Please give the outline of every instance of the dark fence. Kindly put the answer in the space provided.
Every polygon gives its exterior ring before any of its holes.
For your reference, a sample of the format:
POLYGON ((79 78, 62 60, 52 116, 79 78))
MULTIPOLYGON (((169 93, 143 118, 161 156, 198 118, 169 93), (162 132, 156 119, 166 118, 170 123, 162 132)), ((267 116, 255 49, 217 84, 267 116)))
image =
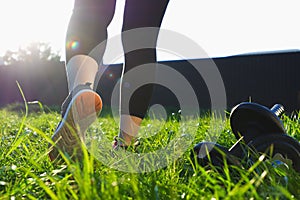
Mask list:
POLYGON ((271 107, 275 103, 282 103, 285 107, 287 111, 299 110, 300 106, 300 54, 299 50, 294 52, 261 54, 237 56, 225 58, 215 59, 215 61, 222 75, 225 84, 228 102, 228 106, 231 107, 241 101, 248 100, 249 96, 254 101, 271 107))
MULTIPOLYGON (((289 112, 300 109, 300 80, 298 76, 300 75, 300 51, 290 51, 288 52, 280 52, 233 56, 213 59, 220 72, 225 86, 227 98, 227 105, 229 109, 241 102, 250 100, 267 106, 271 106, 275 103, 282 103, 289 112)), ((39 66, 4 66, 0 67, 0 106, 4 106, 10 103, 23 101, 15 81, 19 82, 28 101, 38 100, 47 105, 60 105, 67 93, 67 86, 65 70, 63 63, 57 64, 50 63, 39 66)), ((198 98, 199 105, 201 109, 209 109, 211 105, 210 96, 207 87, 203 78, 194 67, 207 67, 209 59, 197 59, 199 60, 179 61, 172 61, 162 62, 162 64, 167 65, 179 72, 189 81, 198 98)), ((122 64, 109 66, 101 77, 98 85, 97 90, 101 95, 105 104, 110 106, 112 90, 120 79, 122 64)), ((162 86, 156 85, 152 101, 152 104, 158 103, 168 107, 178 108, 178 102, 175 95, 167 88, 162 86)))
MULTIPOLYGON (((227 105, 228 109, 243 101, 253 101, 271 107, 274 103, 279 103, 283 104, 288 112, 300 109, 300 51, 291 51, 289 52, 279 52, 259 54, 240 55, 221 58, 214 58, 213 60, 220 72, 225 86, 227 98, 227 105)), ((169 66, 181 73, 190 83, 197 95, 200 109, 209 109, 211 105, 211 101, 208 89, 203 78, 194 67, 206 67, 212 63, 207 59, 197 59, 199 60, 179 61, 174 61, 162 62, 162 64, 169 66)), ((102 94, 105 103, 110 103, 111 93, 120 76, 122 65, 111 65, 102 77, 97 89, 102 94)), ((162 86, 156 85, 152 100, 152 104, 160 104, 178 109, 178 102, 175 95, 167 88, 162 86)))
POLYGON ((0 66, 0 107, 6 106, 8 104, 19 102, 20 104, 24 102, 22 98, 21 92, 17 85, 17 81, 21 88, 21 89, 24 94, 27 101, 33 101, 37 100, 46 105, 60 105, 63 101, 67 94, 67 82, 66 77, 65 68, 63 63, 53 62, 42 62, 40 63, 30 63, 24 64, 24 63, 11 66, 0 66))

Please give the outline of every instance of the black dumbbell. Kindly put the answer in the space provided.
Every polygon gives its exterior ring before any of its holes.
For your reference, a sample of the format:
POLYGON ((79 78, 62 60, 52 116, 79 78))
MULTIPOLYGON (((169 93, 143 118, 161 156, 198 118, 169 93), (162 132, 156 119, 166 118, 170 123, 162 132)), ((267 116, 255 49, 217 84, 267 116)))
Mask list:
POLYGON ((300 172, 300 143, 293 138, 287 135, 282 122, 279 117, 284 111, 283 106, 279 104, 274 105, 271 109, 256 103, 244 102, 234 107, 230 115, 230 122, 232 130, 235 135, 237 139, 243 139, 246 144, 253 150, 259 153, 272 153, 271 157, 276 154, 280 154, 284 158, 291 161, 293 167, 296 171, 300 172))
POLYGON ((237 142, 234 146, 228 149, 217 144, 209 142, 202 142, 195 145, 192 151, 192 156, 194 159, 196 154, 198 163, 203 166, 210 163, 217 166, 223 166, 225 158, 229 164, 237 164, 242 159, 247 158, 248 148, 249 147, 258 152, 267 153, 273 146, 273 155, 279 154, 284 158, 291 161, 294 168, 298 171, 300 171, 300 145, 298 141, 285 134, 285 130, 283 124, 278 116, 282 114, 284 110, 282 105, 278 104, 275 105, 270 109, 255 103, 242 103, 233 108, 230 117, 230 122, 234 133, 239 142, 243 138, 244 143, 237 142))
POLYGON ((271 109, 256 103, 248 102, 244 102, 234 107, 231 112, 230 117, 230 123, 232 131, 238 140, 242 136, 245 143, 249 143, 252 139, 263 135, 275 133, 281 134, 285 134, 285 129, 282 122, 279 117, 283 113, 284 109, 282 105, 278 104, 274 105, 271 109))
MULTIPOLYGON (((265 107, 258 104, 254 103, 245 102, 238 105, 233 108, 230 117, 230 122, 233 132, 238 140, 239 140, 242 135, 245 144, 249 143, 253 138, 256 138, 266 133, 272 133, 277 132, 284 135, 285 131, 284 127, 278 116, 281 115, 284 110, 280 104, 276 104, 271 110, 265 107)), ((197 160, 199 164, 203 166, 206 165, 211 161, 212 164, 218 166, 222 166, 224 162, 224 158, 233 158, 241 159, 245 157, 245 146, 242 146, 242 143, 238 143, 233 147, 229 149, 213 143, 209 142, 202 142, 195 145, 192 152, 192 156, 197 155, 197 160), (210 157, 210 161, 209 161, 208 157, 210 157)), ((229 159, 228 162, 231 163, 229 159)))

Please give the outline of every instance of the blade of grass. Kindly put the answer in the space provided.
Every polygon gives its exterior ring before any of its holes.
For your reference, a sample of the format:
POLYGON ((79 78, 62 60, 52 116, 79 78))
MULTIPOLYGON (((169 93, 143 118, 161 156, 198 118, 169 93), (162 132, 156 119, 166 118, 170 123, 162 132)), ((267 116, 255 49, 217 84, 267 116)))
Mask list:
POLYGON ((22 121, 17 134, 16 133, 15 139, 11 146, 11 147, 8 151, 5 156, 7 157, 19 146, 23 139, 24 138, 19 138, 20 135, 24 127, 24 125, 28 115, 28 107, 26 99, 21 87, 19 83, 18 82, 17 80, 16 83, 23 99, 25 108, 25 114, 22 119, 22 121))

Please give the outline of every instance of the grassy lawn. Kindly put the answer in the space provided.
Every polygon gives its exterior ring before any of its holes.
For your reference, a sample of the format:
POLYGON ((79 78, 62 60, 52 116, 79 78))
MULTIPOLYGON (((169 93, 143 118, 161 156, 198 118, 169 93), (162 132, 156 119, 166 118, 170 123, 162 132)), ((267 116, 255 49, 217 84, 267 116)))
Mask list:
MULTIPOLYGON (((148 173, 130 173, 117 170, 99 161, 85 152, 83 161, 79 163, 67 159, 61 164, 52 164, 48 157, 48 142, 60 119, 60 114, 54 111, 46 112, 36 112, 28 114, 27 112, 14 112, 3 108, 0 112, 0 195, 0 199, 300 199, 300 175, 290 169, 273 167, 269 161, 259 161, 243 168, 235 166, 226 166, 222 169, 216 168, 212 166, 204 168, 193 164, 193 159, 190 158, 190 151, 195 144, 202 141, 210 126, 210 117, 207 113, 191 123, 198 127, 196 137, 182 156, 163 168, 148 173)), ((149 152, 159 149, 168 143, 172 134, 178 131, 178 122, 170 119, 163 124, 157 121, 144 120, 144 126, 152 129, 158 129, 157 134, 143 140, 137 150, 138 153, 149 152)), ((110 141, 117 133, 118 127, 113 118, 108 115, 100 117, 94 125, 100 129, 110 141)), ((292 118, 284 116, 283 120, 288 133, 300 141, 300 115, 292 118)), ((227 120, 219 138, 217 142, 229 148, 235 141, 227 120)), ((144 127, 143 131, 148 131, 144 127)))

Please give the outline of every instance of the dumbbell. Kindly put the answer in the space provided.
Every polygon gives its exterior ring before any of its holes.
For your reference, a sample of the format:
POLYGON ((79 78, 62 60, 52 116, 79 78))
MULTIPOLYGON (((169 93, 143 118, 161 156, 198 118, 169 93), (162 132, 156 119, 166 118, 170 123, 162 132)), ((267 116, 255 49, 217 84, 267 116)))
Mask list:
MULTIPOLYGON (((253 138, 257 138, 265 133, 272 133, 277 132, 282 134, 286 133, 284 127, 279 117, 284 111, 283 106, 276 104, 271 110, 265 107, 258 104, 254 103, 245 102, 237 105, 232 110, 230 116, 230 122, 232 130, 239 142, 240 137, 242 136, 245 143, 249 143, 253 138)), ((218 166, 222 166, 224 159, 230 158, 234 157, 238 159, 241 159, 245 157, 244 153, 244 149, 248 148, 240 143, 228 149, 217 144, 209 142, 202 142, 193 147, 192 156, 196 154, 198 163, 203 166, 209 163, 208 156, 210 159, 212 164, 218 166)), ((226 161, 230 163, 230 159, 226 161)))
POLYGON ((262 153, 270 153, 272 148, 272 155, 279 154, 284 158, 291 161, 293 167, 296 171, 300 172, 300 143, 293 138, 287 135, 282 122, 279 117, 284 111, 283 105, 278 104, 274 105, 271 109, 256 103, 244 102, 234 107, 231 112, 230 117, 230 123, 232 130, 234 134, 238 140, 242 138, 245 143, 252 149, 257 152, 262 153))
POLYGON ((246 102, 247 103, 242 103, 234 107, 230 115, 230 124, 235 135, 238 140, 243 139, 244 143, 237 142, 234 146, 229 149, 217 144, 209 142, 201 142, 194 146, 191 155, 194 159, 196 154, 197 160, 200 165, 204 166, 210 163, 217 166, 223 166, 224 158, 231 164, 237 164, 242 159, 246 158, 248 147, 254 149, 255 151, 265 153, 273 145, 273 156, 277 153, 292 161, 293 168, 300 172, 300 145, 298 141, 285 134, 285 130, 282 122, 278 117, 284 112, 283 106, 279 104, 274 105, 271 109, 269 109, 259 104, 246 102))

